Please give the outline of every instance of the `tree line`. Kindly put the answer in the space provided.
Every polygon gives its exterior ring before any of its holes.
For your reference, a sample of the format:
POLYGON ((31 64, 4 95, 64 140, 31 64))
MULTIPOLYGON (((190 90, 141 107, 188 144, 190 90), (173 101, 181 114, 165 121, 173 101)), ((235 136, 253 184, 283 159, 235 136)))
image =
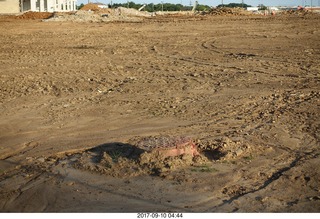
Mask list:
MULTIPOLYGON (((151 12, 160 11, 191 11, 193 8, 193 6, 186 6, 181 4, 163 3, 157 4, 149 3, 151 4, 146 4, 146 6, 142 9, 145 11, 151 12)), ((138 9, 139 9, 145 4, 137 4, 133 2, 127 2, 129 3, 124 3, 122 4, 118 3, 114 3, 111 8, 124 7, 138 9)), ((202 10, 200 11, 207 10, 208 10, 212 7, 205 5, 197 5, 196 11, 197 10, 202 10)))
MULTIPOLYGON (((181 4, 163 3, 156 4, 150 3, 151 4, 146 4, 146 6, 142 9, 145 11, 151 12, 160 11, 190 11, 193 9, 193 5, 186 6, 181 4)), ((137 4, 131 1, 130 2, 124 3, 113 3, 112 5, 108 5, 110 9, 111 8, 123 7, 137 9, 137 10, 141 8, 144 4, 137 4)), ((232 8, 237 7, 241 7, 246 8, 252 6, 245 4, 232 3, 228 4, 221 4, 216 7, 230 7, 232 8)), ((199 11, 207 11, 211 9, 211 7, 210 6, 201 4, 197 4, 196 10, 199 11)), ((78 9, 82 8, 84 5, 83 3, 76 8, 78 9)))
POLYGON ((241 3, 231 3, 229 4, 221 4, 217 6, 218 8, 221 7, 237 8, 242 8, 253 7, 250 5, 248 5, 244 3, 243 4, 241 3))
MULTIPOLYGON (((193 9, 193 5, 187 6, 180 4, 165 3, 161 3, 157 4, 149 3, 142 9, 145 11, 151 12, 160 11, 190 11, 193 9)), ((137 9, 137 10, 141 8, 145 4, 137 4, 131 1, 130 2, 124 3, 113 3, 111 6, 109 3, 108 7, 111 8, 123 7, 137 9)), ((209 10, 211 7, 207 5, 198 4, 196 8, 196 10, 200 11, 209 10)), ((80 4, 77 8, 78 10, 82 8, 84 5, 85 4, 80 4)))

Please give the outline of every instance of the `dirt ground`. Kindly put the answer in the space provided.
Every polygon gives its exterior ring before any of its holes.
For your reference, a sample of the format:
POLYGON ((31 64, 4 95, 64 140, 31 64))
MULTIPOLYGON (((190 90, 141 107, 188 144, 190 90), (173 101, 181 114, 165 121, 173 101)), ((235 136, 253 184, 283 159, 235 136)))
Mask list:
POLYGON ((319 88, 320 64, 320 15, 270 17, 254 16, 204 16, 186 17, 170 16, 147 18, 142 22, 128 23, 80 23, 0 18, 0 212, 241 212, 320 212, 319 88), (172 137, 183 136, 193 139, 201 155, 196 156, 184 155, 176 157, 159 158, 137 147, 138 142, 144 139, 160 138, 164 136, 172 137))

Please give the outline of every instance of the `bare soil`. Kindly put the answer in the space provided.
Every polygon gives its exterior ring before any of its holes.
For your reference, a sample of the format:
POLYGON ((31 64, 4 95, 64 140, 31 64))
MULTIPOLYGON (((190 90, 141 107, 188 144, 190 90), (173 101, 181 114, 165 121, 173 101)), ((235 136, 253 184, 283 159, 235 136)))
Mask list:
POLYGON ((292 15, 270 17, 248 16, 166 16, 149 18, 137 23, 97 23, 43 22, 39 20, 0 18, 0 212, 190 212, 320 212, 319 88, 320 64, 320 15, 312 14, 306 16, 292 15), (186 136, 194 141, 201 155, 183 154, 179 156, 162 157, 138 146, 140 142, 148 138, 157 139, 163 136, 175 137, 186 136))

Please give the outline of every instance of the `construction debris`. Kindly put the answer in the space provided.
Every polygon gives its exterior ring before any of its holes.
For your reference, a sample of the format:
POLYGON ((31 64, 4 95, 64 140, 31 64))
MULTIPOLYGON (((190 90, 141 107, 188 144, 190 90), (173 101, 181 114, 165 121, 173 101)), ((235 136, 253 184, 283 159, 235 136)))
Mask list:
POLYGON ((80 10, 75 13, 70 14, 68 13, 55 13, 53 17, 44 21, 63 21, 80 22, 103 22, 105 19, 105 17, 103 17, 98 14, 96 14, 92 11, 86 11, 80 10))
POLYGON ((253 13, 249 12, 242 8, 234 8, 223 7, 219 8, 213 8, 207 12, 204 13, 210 15, 214 15, 231 16, 248 15, 252 14, 253 13))
POLYGON ((314 12, 304 9, 301 9, 297 10, 286 10, 281 12, 282 15, 296 15, 305 16, 305 15, 314 13, 314 12))
POLYGON ((78 11, 74 13, 55 13, 53 17, 45 21, 60 21, 83 22, 112 22, 117 21, 134 22, 138 22, 142 21, 143 17, 150 17, 151 15, 150 13, 136 10, 137 9, 130 9, 122 7, 117 8, 113 9, 102 9, 93 4, 86 5, 78 11))

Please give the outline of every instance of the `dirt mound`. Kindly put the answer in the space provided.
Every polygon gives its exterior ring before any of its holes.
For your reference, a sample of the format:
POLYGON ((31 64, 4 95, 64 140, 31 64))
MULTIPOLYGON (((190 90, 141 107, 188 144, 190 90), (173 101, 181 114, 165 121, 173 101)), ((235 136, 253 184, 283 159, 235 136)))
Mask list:
POLYGON ((248 15, 252 13, 250 13, 244 9, 242 8, 233 8, 223 7, 221 8, 214 8, 208 11, 207 14, 212 15, 231 15, 235 16, 242 15, 248 15))
POLYGON ((89 4, 95 6, 91 7, 85 7, 85 9, 80 10, 75 13, 55 13, 53 17, 47 20, 50 21, 60 21, 83 22, 113 22, 117 21, 126 22, 140 22, 142 19, 142 17, 152 16, 147 12, 141 12, 135 9, 129 9, 121 7, 114 9, 102 9, 98 8, 97 10, 91 10, 97 5, 93 4, 89 4), (84 10, 87 9, 89 10, 84 10))
POLYGON ((85 5, 80 9, 78 10, 91 11, 100 11, 100 8, 98 7, 99 6, 93 3, 90 3, 85 5))
POLYGON ((16 19, 47 19, 53 16, 53 13, 47 12, 27 12, 23 14, 18 16, 15 16, 16 19))
POLYGON ((149 17, 150 15, 150 13, 143 11, 139 11, 135 9, 131 8, 119 7, 114 10, 115 14, 117 14, 123 16, 130 16, 145 17, 149 17))
POLYGON ((280 14, 285 15, 296 15, 303 16, 311 14, 315 14, 314 12, 307 10, 286 10, 288 11, 284 11, 280 14))
POLYGON ((68 13, 57 13, 51 18, 46 21, 59 21, 66 22, 64 21, 79 22, 102 22, 106 20, 106 18, 101 16, 93 11, 90 11, 80 10, 75 13, 70 14, 68 13))
POLYGON ((79 153, 75 153, 59 158, 64 162, 68 163, 77 169, 90 171, 115 177, 131 177, 145 175, 149 175, 165 177, 176 173, 183 170, 193 169, 200 166, 202 167, 207 166, 219 161, 232 161, 242 159, 251 161, 252 157, 251 152, 259 153, 258 147, 254 150, 246 143, 242 141, 237 141, 227 138, 218 139, 214 141, 205 141, 199 140, 195 141, 190 138, 184 137, 154 136, 141 138, 135 138, 124 144, 119 142, 104 144, 79 153), (180 153, 171 153, 176 149, 180 149, 180 153), (197 147, 200 150, 192 153, 197 147))
MULTIPOLYGON (((200 164, 207 159, 198 153, 195 156, 187 151, 183 153, 167 156, 165 152, 172 151, 166 147, 160 151, 158 146, 163 147, 164 140, 171 145, 173 143, 179 144, 184 141, 191 142, 190 138, 169 138, 166 136, 157 136, 159 137, 145 138, 138 141, 137 145, 131 144, 115 143, 105 144, 88 150, 82 153, 78 153, 70 155, 64 159, 68 160, 73 162, 73 166, 79 169, 82 169, 118 177, 129 177, 148 174, 155 175, 164 176, 175 170, 184 167, 200 164), (149 143, 152 143, 152 146, 148 145, 148 148, 144 147, 149 143), (150 150, 150 147, 155 148, 150 150)), ((188 144, 183 147, 188 147, 188 144)), ((137 142, 137 139, 133 140, 137 142)))
POLYGON ((109 12, 101 11, 89 11, 81 10, 74 13, 73 14, 59 13, 55 14, 54 17, 51 18, 45 21, 53 21, 64 22, 68 21, 73 22, 95 22, 93 23, 100 22, 113 22, 117 21, 126 22, 140 22, 141 18, 134 16, 125 15, 113 10, 113 11, 109 12))

